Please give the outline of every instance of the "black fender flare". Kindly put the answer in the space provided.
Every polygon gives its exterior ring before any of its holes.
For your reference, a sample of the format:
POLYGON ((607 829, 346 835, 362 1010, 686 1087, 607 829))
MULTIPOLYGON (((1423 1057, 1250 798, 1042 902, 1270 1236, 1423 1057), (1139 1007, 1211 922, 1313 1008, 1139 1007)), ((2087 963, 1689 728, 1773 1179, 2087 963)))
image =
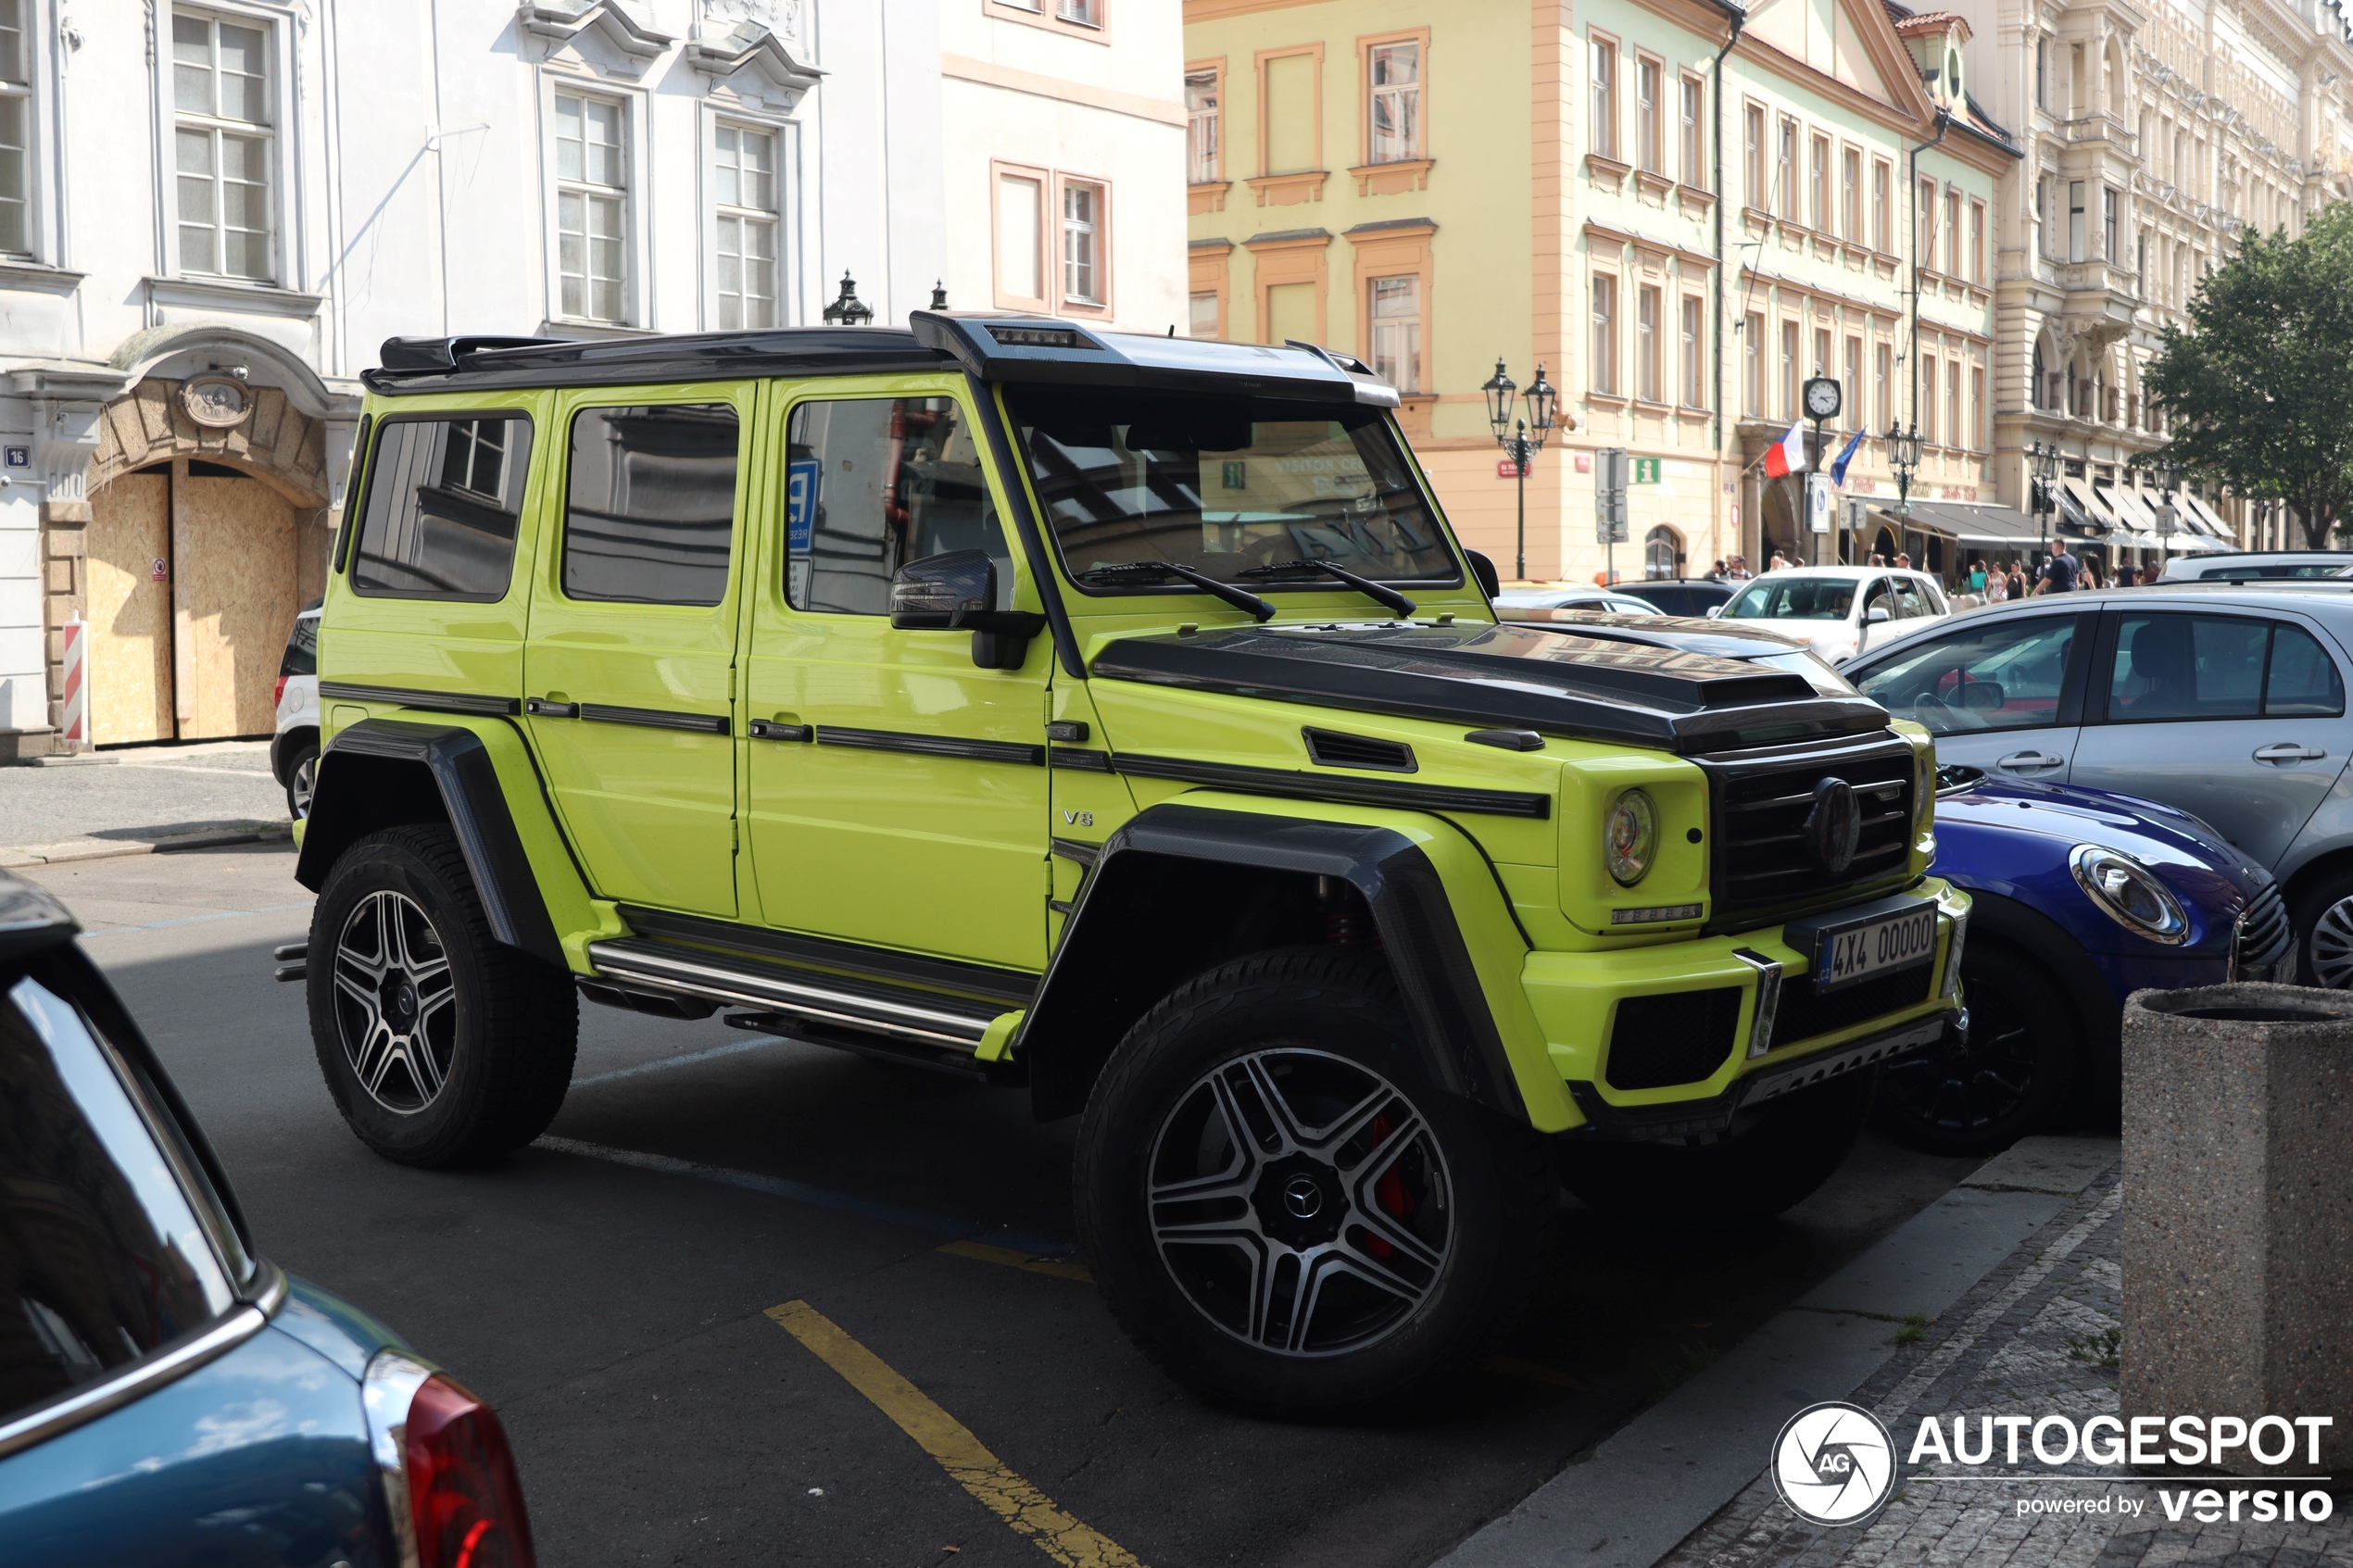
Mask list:
POLYGON ((2078 941, 2055 922, 2020 902, 2002 895, 1971 889, 1969 944, 1985 937, 2002 941, 2042 967, 2066 994, 2082 1026, 2087 1049, 2082 1087, 2098 1105, 2113 1105, 2120 1095, 2121 1010, 2104 977, 2078 941))
POLYGON ((479 734, 464 726, 371 718, 340 730, 321 754, 312 811, 306 823, 295 878, 312 892, 321 891, 336 859, 353 842, 388 826, 446 821, 457 838, 496 940, 562 968, 567 960, 510 811, 490 750, 479 734))
POLYGON ((1170 802, 1149 808, 1123 825, 1101 847, 1013 1049, 1029 1070, 1034 1114, 1041 1121, 1078 1112, 1109 1055, 1136 1021, 1182 981, 1237 953, 1217 944, 1229 927, 1196 926, 1201 941, 1167 940, 1198 910, 1231 909, 1237 879, 1339 877, 1364 896, 1425 1058, 1442 1089, 1525 1123, 1529 1114, 1441 878, 1427 855, 1409 837, 1388 827, 1268 815, 1170 802))

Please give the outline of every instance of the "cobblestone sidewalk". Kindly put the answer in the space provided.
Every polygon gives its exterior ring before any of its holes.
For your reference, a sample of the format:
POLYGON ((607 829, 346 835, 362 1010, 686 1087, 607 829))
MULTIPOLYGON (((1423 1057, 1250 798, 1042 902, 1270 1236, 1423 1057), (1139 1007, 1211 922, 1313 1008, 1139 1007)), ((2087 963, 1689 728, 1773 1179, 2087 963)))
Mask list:
MULTIPOLYGON (((1995 1466, 1974 1468, 1967 1478, 1908 1482, 1866 1528, 1828 1529, 1806 1524, 1788 1511, 1762 1475, 1660 1562, 1659 1568, 2299 1568, 2320 1563, 2353 1565, 2353 1524, 2340 1508, 2327 1522, 2261 1524, 2167 1518, 2156 1481, 2114 1481, 2115 1472, 2075 1464, 2008 1481, 2015 1470, 1995 1466), (2019 1514, 2020 1500, 2107 1502, 2106 1512, 2019 1514)), ((1955 1416, 2065 1414, 2076 1422, 2119 1410, 2114 1348, 2120 1327, 2120 1238, 2119 1172, 2111 1169, 1891 1361, 1854 1396, 1888 1424, 1903 1459, 1923 1416, 1935 1416, 1949 1433, 1955 1416)))

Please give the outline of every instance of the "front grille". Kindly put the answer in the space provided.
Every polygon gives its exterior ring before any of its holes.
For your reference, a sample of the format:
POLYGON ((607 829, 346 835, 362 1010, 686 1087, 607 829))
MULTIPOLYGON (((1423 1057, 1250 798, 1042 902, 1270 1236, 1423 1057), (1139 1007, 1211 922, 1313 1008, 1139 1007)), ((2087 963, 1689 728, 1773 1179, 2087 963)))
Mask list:
POLYGON ((1400 742, 1309 727, 1302 731, 1310 759, 1320 766, 1407 772, 1417 771, 1417 765, 1411 746, 1400 742))
POLYGON ((1627 997, 1617 1004, 1605 1070, 1607 1083, 1620 1090, 1645 1089, 1696 1082, 1711 1075, 1731 1053, 1742 1003, 1743 988, 1731 986, 1627 997))
POLYGON ((2282 894, 2275 883, 2262 887, 2239 918, 2233 938, 2237 963, 2241 970, 2268 969, 2285 960, 2294 944, 2294 934, 2282 894))
POLYGON ((1912 835, 1915 753, 1900 739, 1883 734, 1865 742, 1787 748, 1748 759, 1698 759, 1709 771, 1714 788, 1714 920, 1717 926, 1762 923, 1740 917, 1838 904, 1861 888, 1896 877, 1906 868, 1912 835), (1863 819, 1856 852, 1843 874, 1832 880, 1818 862, 1803 831, 1820 782, 1832 778, 1843 779, 1855 791, 1863 819))
POLYGON ((1778 1048, 1866 1022, 1874 1018, 1919 1005, 1928 998, 1936 966, 1931 962, 1861 982, 1826 995, 1818 992, 1811 979, 1783 980, 1768 1048, 1778 1048))

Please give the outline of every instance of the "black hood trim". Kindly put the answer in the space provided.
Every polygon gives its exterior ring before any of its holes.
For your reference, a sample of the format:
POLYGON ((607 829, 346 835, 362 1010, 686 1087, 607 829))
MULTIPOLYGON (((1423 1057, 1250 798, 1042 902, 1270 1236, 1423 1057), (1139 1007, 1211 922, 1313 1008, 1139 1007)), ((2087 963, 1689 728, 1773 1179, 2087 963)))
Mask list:
POLYGON ((1543 794, 1451 786, 1391 780, 1206 762, 1194 759, 1122 753, 1111 758, 1111 771, 1128 775, 1158 778, 1240 792, 1432 811, 1458 811, 1543 820, 1550 816, 1552 797, 1543 794))
POLYGON ((1243 628, 1198 634, 1135 637, 1113 643, 1094 659, 1093 676, 1479 727, 1513 728, 1691 753, 1883 729, 1886 710, 1866 698, 1823 697, 1802 676, 1707 655, 1516 626, 1477 623, 1451 626, 1381 625, 1243 628))

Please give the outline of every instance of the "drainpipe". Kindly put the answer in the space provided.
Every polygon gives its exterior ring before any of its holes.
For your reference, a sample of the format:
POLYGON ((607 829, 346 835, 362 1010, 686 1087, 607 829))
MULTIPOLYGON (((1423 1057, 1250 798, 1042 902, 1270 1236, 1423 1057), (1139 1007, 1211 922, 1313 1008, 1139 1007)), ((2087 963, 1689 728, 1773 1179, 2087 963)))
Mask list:
MULTIPOLYGON (((1723 115, 1722 68, 1725 57, 1738 44, 1748 13, 1728 0, 1716 0, 1730 24, 1727 41, 1716 54, 1709 71, 1711 80, 1714 181, 1715 328, 1712 345, 1715 416, 1713 421, 1713 444, 1720 466, 1722 460, 1725 398, 1724 372, 1725 246, 1727 184, 1723 170, 1723 115)), ((1720 479, 1713 504, 1720 520, 1722 507, 1720 479)), ((1744 538, 1736 541, 1734 549, 1744 554, 1744 538)))
POLYGON ((1936 135, 1929 141, 1910 148, 1907 157, 1907 203, 1911 207, 1910 244, 1913 275, 1910 282, 1910 339, 1907 352, 1910 389, 1910 427, 1917 430, 1919 393, 1919 324, 1920 218, 1917 173, 1919 154, 1940 144, 1950 130, 1953 117, 1950 109, 1939 107, 1936 135))

